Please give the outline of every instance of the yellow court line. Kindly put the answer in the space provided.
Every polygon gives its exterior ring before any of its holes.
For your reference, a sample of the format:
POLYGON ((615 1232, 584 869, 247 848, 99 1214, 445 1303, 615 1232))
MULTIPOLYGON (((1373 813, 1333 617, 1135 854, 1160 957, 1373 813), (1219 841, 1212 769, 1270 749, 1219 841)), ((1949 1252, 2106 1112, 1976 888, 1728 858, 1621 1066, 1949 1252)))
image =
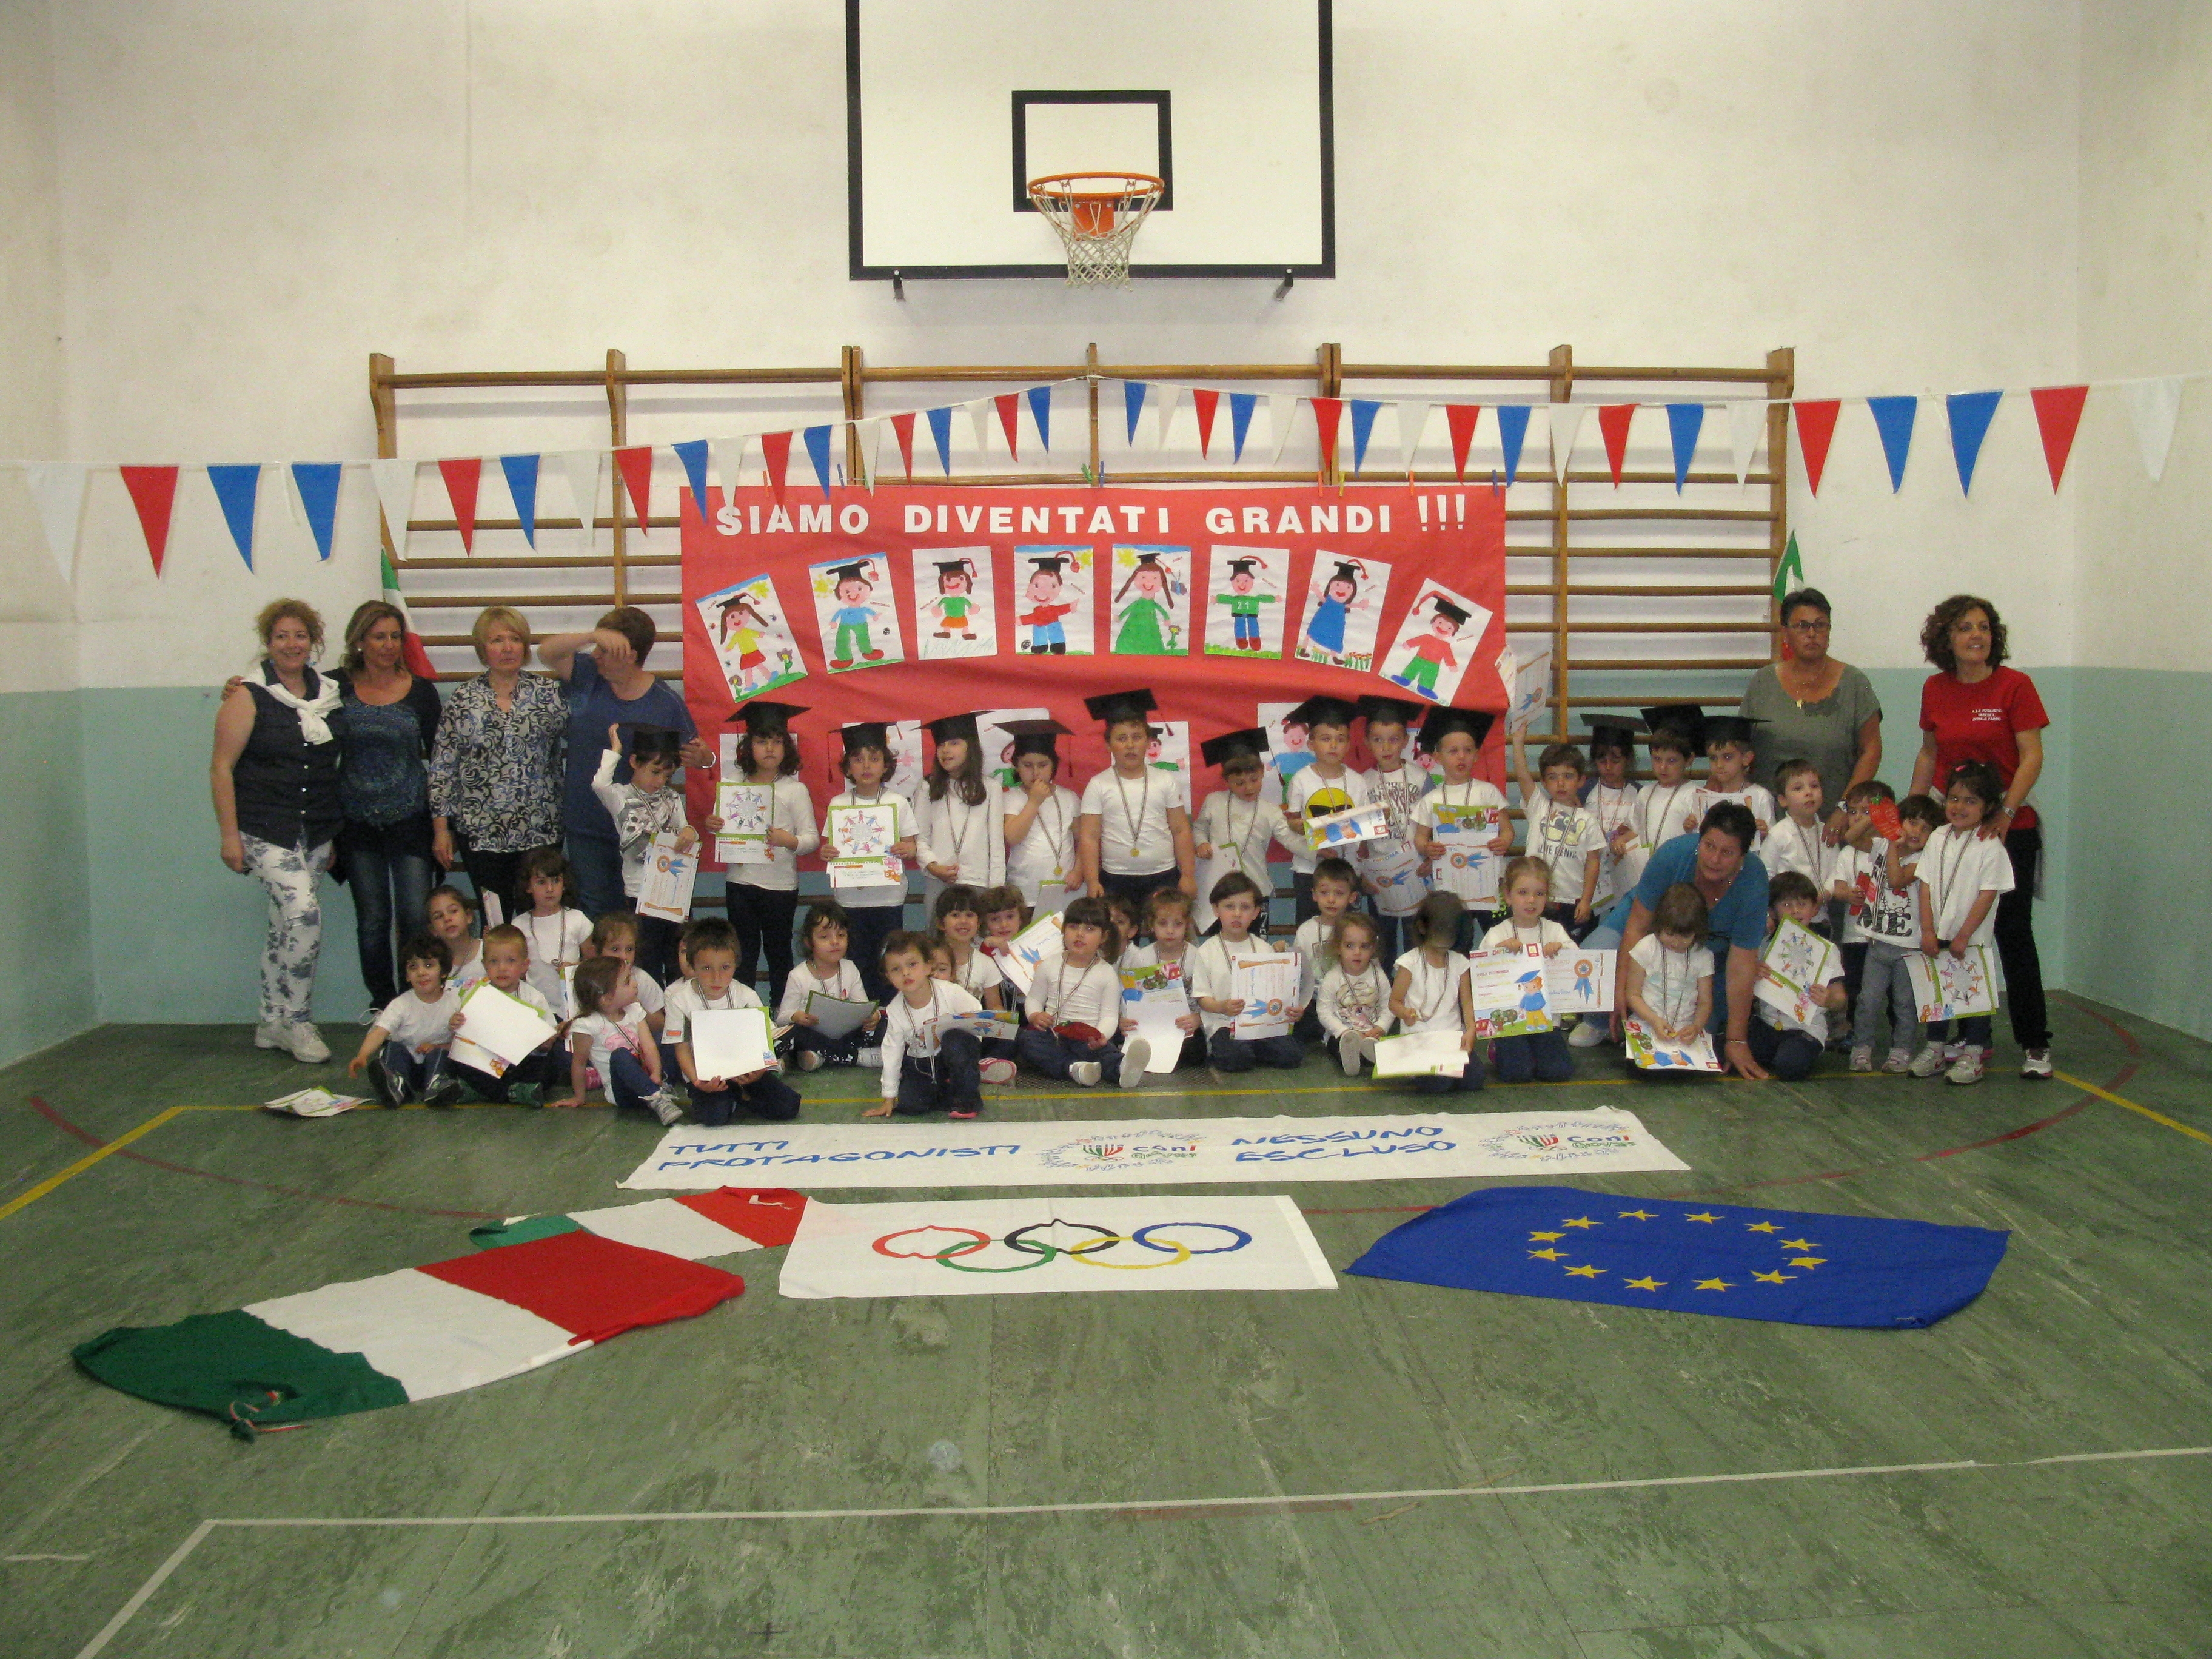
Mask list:
POLYGON ((2054 1075, 2061 1080, 2100 1098, 2119 1106, 2198 1141, 2212 1146, 2212 1136, 2154 1109, 2148 1108, 2101 1087, 2063 1072, 2055 1072, 2054 1075))
POLYGON ((173 1106, 161 1111, 47 1179, 0 1206, 0 1218, 5 1218, 155 1129, 191 1108, 173 1106))

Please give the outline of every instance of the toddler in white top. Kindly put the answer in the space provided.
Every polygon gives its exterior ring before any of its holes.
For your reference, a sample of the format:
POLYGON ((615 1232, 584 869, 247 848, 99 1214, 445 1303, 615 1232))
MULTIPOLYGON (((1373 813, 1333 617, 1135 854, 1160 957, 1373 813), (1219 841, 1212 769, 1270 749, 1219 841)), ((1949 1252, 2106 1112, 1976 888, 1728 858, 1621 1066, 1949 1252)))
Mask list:
POLYGON ((884 1017, 882 1006, 873 1007, 856 1032, 836 1037, 823 1036, 818 1030, 821 1017, 807 1011, 811 995, 846 1002, 866 1002, 871 1000, 859 969, 847 957, 851 933, 847 912, 836 902, 824 899, 810 907, 800 927, 804 957, 788 974, 777 1008, 778 1023, 790 1027, 793 1049, 801 1071, 811 1071, 829 1063, 855 1064, 862 1042, 873 1046, 884 1017))
POLYGON ((1322 976, 1336 963, 1336 928, 1350 912, 1357 890, 1357 873, 1348 860, 1333 855, 1318 860, 1314 874, 1311 895, 1317 912, 1298 926, 1293 945, 1300 957, 1300 975, 1297 1000, 1304 1009, 1294 1033, 1300 1040, 1311 1042, 1324 1035, 1318 1014, 1312 1004, 1322 976))
POLYGON ((1020 1059, 1043 1075, 1088 1087, 1108 1082, 1132 1089, 1141 1079, 1150 1059, 1150 1047, 1143 1038, 1121 1039, 1121 983, 1115 963, 1121 940, 1103 902, 1088 897, 1071 903, 1064 914, 1060 953, 1045 956, 1036 965, 1027 1002, 1027 1014, 1016 1041, 1020 1059))
POLYGON ((458 992, 484 978, 481 941, 469 931, 477 912, 476 901, 448 884, 433 890, 426 904, 429 933, 447 945, 451 964, 446 983, 458 992))
POLYGON ((592 780, 592 792, 612 819, 622 856, 623 892, 633 898, 641 891, 645 860, 653 839, 662 835, 675 835, 678 851, 687 852, 697 844, 698 834, 687 822, 684 795, 670 784, 681 763, 676 732, 635 726, 629 757, 632 775, 628 783, 616 784, 612 775, 623 759, 620 724, 609 725, 608 742, 592 780))
POLYGON ((1590 926, 1606 843, 1596 814, 1579 803, 1587 766, 1581 750, 1571 743, 1547 745, 1539 757, 1540 785, 1528 769, 1524 732, 1515 732, 1513 746, 1516 779, 1521 789, 1527 829, 1526 854, 1543 862, 1550 888, 1547 914, 1560 925, 1586 930, 1590 926))
MULTIPOLYGON (((1548 960, 1575 944, 1566 929, 1547 914, 1552 891, 1550 873, 1540 859, 1525 855, 1510 861, 1500 883, 1507 902, 1506 915, 1481 938, 1481 950, 1538 947, 1548 960)), ((1564 1032, 1557 1030, 1494 1039, 1491 1054, 1502 1082, 1564 1082, 1573 1076, 1572 1058, 1564 1032)))
POLYGON ((1335 960, 1319 981, 1313 1006, 1327 1045, 1346 1077, 1358 1077, 1363 1064, 1373 1060, 1374 1045, 1386 1036, 1393 1018, 1389 1008, 1390 981, 1376 961, 1380 933, 1373 920, 1356 911, 1341 917, 1334 929, 1335 960))
POLYGON ((648 1109, 665 1125, 678 1121, 682 1108, 674 1091, 664 1085, 659 1048, 646 1027, 643 1012, 637 1001, 632 973, 626 964, 611 957, 593 957, 579 966, 572 978, 579 1014, 567 1030, 571 1060, 569 1094, 545 1102, 549 1109, 580 1107, 587 1091, 586 1068, 598 1071, 609 1100, 617 1106, 648 1109))
POLYGON ((1709 912, 1703 896, 1687 882, 1668 887, 1653 914, 1652 928, 1619 959, 1619 995, 1626 1012, 1644 1023, 1656 1038, 1673 1043, 1690 1043, 1708 1029, 1713 1012, 1713 956, 1707 945, 1709 912))
MULTIPOLYGON (((1124 972, 1142 972, 1164 964, 1172 964, 1181 969, 1187 1010, 1176 1022, 1183 1036, 1182 1048, 1170 1072, 1184 1062, 1202 1058, 1203 1042, 1200 1040, 1200 1021, 1188 979, 1194 948, 1189 942, 1193 924, 1193 900, 1177 888, 1158 890, 1147 903, 1146 916, 1152 940, 1147 944, 1132 946, 1123 954, 1124 972)), ((1121 1024, 1125 1040, 1136 1030, 1136 1021, 1126 1018, 1121 1024)), ((1152 1063, 1158 1056, 1147 1053, 1147 1070, 1161 1069, 1152 1063)))
POLYGON ((958 985, 931 976, 927 940, 921 934, 898 930, 885 942, 882 966, 893 991, 881 1032, 882 1098, 862 1116, 921 1115, 941 1109, 955 1119, 973 1120, 980 1112, 979 1042, 974 1032, 948 1024, 951 1016, 978 1012, 978 1001, 958 985))
POLYGON ((410 989, 382 1009, 347 1068, 349 1077, 367 1072, 374 1097, 386 1107, 397 1107, 418 1096, 427 1106, 452 1106, 461 1097, 461 1083, 444 1071, 453 1025, 459 1013, 459 997, 447 982, 451 957, 444 940, 430 934, 411 939, 401 952, 401 966, 410 989))
POLYGON ((738 945, 734 927, 724 918, 709 916, 694 921, 684 939, 690 975, 670 989, 664 1001, 661 1030, 687 1090, 693 1115, 703 1126, 721 1127, 743 1110, 772 1121, 787 1121, 798 1116, 801 1098, 771 1066, 727 1073, 705 1071, 696 1054, 696 1022, 701 1014, 716 1011, 759 1009, 763 1006, 752 987, 737 981, 738 945))
MULTIPOLYGON (((1932 969, 1945 952, 1957 963, 1965 963, 1972 951, 1992 942, 1996 900, 2015 886, 2011 863, 2002 836, 1982 834, 1985 822, 2003 801, 2005 791, 1996 772, 1984 763, 1969 762, 1953 769, 1944 801, 1945 825, 1931 835, 1916 866, 1919 890, 1920 950, 1932 969)), ((1960 1018, 1955 1036, 1950 1020, 1928 1024, 1923 1047, 1908 1068, 1913 1076, 1928 1077, 1941 1070, 1951 1084, 1970 1085, 1982 1080, 1993 1036, 1991 1017, 1986 1013, 1960 1018)))
POLYGON ((1389 1007, 1406 1035, 1448 1030, 1459 1033, 1465 1067, 1460 1074, 1414 1078, 1413 1088, 1426 1094, 1476 1091, 1484 1087, 1484 1064, 1474 1054, 1474 1015, 1467 957, 1454 948, 1461 927, 1462 907, 1455 896, 1447 891, 1432 892, 1417 910, 1410 931, 1415 945, 1395 963, 1389 1007))
POLYGON ((519 869, 519 879, 529 908, 515 917, 513 924, 528 944, 528 981, 537 989, 558 1019, 570 1018, 576 1012, 568 981, 583 957, 592 925, 589 918, 571 905, 573 888, 568 863, 558 848, 544 848, 527 854, 519 869))

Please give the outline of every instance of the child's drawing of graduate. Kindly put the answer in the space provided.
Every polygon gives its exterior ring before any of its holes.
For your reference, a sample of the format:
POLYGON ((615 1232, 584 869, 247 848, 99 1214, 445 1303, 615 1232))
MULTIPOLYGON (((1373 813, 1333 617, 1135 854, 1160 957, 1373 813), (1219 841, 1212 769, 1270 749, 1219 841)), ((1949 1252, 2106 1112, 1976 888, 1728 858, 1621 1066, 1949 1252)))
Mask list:
POLYGON ((1069 650, 1065 619, 1080 608, 1079 596, 1067 592, 1068 579, 1081 571, 1081 553, 1073 550, 1027 556, 1026 561, 1032 568, 1025 583, 1024 605, 1018 612, 1016 621, 1030 630, 1026 649, 1031 654, 1066 655, 1069 650))
POLYGON ((933 562, 936 573, 937 594, 922 601, 918 609, 936 612, 939 624, 933 635, 937 639, 951 640, 957 636, 964 642, 973 642, 975 638, 969 615, 975 604, 975 586, 978 573, 972 559, 964 556, 951 560, 933 562))
MULTIPOLYGON (((1366 574, 1364 564, 1355 559, 1333 559, 1334 571, 1323 582, 1304 624, 1298 654, 1306 659, 1346 666, 1348 630, 1355 610, 1362 605, 1361 583, 1366 574)), ((1371 653, 1371 635, 1366 647, 1371 653)))
POLYGON ((1175 571, 1162 561, 1164 550, 1148 547, 1125 550, 1133 555, 1136 563, 1113 597, 1115 632, 1113 650, 1119 654, 1176 654, 1181 653, 1182 629, 1175 600, 1188 590, 1175 571))
POLYGON ((1455 649, 1469 619, 1467 610, 1438 592, 1431 592, 1417 599, 1407 618, 1407 628, 1397 645, 1405 654, 1387 678, 1431 702, 1443 702, 1448 692, 1439 691, 1439 678, 1444 671, 1451 671, 1451 690, 1455 690, 1466 665, 1455 649), (1425 627, 1417 631, 1413 625, 1425 602, 1431 609, 1425 627))
POLYGON ((1226 592, 1213 593, 1212 603, 1231 618, 1231 641, 1226 650, 1209 641, 1208 652, 1226 654, 1249 653, 1276 654, 1267 651, 1261 632, 1261 607, 1278 601, 1278 595, 1262 588, 1258 571, 1267 568, 1267 560, 1256 555, 1241 555, 1227 559, 1226 592))
POLYGON ((824 609, 823 623, 834 637, 824 641, 830 670, 848 670, 860 664, 884 662, 887 654, 873 640, 872 629, 882 625, 889 607, 872 600, 878 580, 872 560, 860 560, 815 567, 817 596, 825 568, 828 575, 830 601, 824 609))
POLYGON ((804 676, 798 653, 769 579, 762 576, 699 599, 697 608, 714 642, 717 656, 734 700, 742 701, 804 676))

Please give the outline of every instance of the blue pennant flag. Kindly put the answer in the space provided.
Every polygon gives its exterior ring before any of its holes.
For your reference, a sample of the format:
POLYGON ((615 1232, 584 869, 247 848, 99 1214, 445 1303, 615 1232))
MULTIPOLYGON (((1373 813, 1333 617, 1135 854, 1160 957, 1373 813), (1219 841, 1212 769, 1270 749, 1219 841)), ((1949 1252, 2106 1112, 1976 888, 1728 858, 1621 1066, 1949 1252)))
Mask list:
POLYGON ((332 556, 336 513, 343 470, 339 463, 295 463, 290 470, 321 560, 326 562, 332 556))
POLYGON ((1053 387, 1048 385, 1029 388, 1027 396, 1033 418, 1036 426, 1042 447, 1048 453, 1051 442, 1049 431, 1053 387))
POLYGON ((1705 405, 1698 403, 1674 403, 1665 405, 1672 443, 1675 484, 1678 495, 1682 492, 1705 417, 1705 405))
POLYGON ((1353 471, 1356 475, 1361 469, 1376 415, 1382 404, 1380 400, 1355 399, 1348 400, 1352 418, 1353 441, 1353 471))
POLYGON ((1232 462, 1239 462, 1246 442, 1253 414, 1260 394, 1231 392, 1229 395, 1233 443, 1232 462))
MULTIPOLYGON (((527 543, 535 548, 536 507, 540 459, 537 453, 500 456, 500 462, 527 543)), ((703 504, 703 491, 699 495, 703 504)))
POLYGON ((238 465, 210 465, 206 470, 234 543, 248 569, 252 570, 254 525, 261 469, 259 463, 238 465))
POLYGON ((1494 407, 1505 465, 1505 482, 1509 487, 1515 482, 1521 460, 1530 416, 1530 406, 1523 404, 1499 404, 1494 407))
POLYGON ((1971 1227, 1657 1199, 1630 1200, 1573 1188, 1506 1188, 1480 1189, 1394 1229, 1346 1270, 1354 1274, 1508 1294, 1804 1324, 1882 1329, 1927 1328, 1966 1306, 1981 1294, 2007 1248, 2008 1232, 1971 1227))
POLYGON ((1134 445, 1137 428, 1149 388, 1145 382, 1130 381, 1124 383, 1125 406, 1127 441, 1134 445))
POLYGON ((1893 482, 1893 494, 1899 490, 1911 441, 1918 399, 1910 395, 1870 397, 1866 400, 1876 424, 1893 482))
POLYGON ((1947 400, 1949 425, 1956 466, 1963 494, 1969 493, 1979 452, 2002 394, 1999 390, 1977 392, 1949 395, 1947 400))
POLYGON ((671 446, 682 465, 690 483, 697 511, 702 515, 706 513, 705 489, 709 442, 704 439, 677 443, 671 446))
POLYGON ((951 472, 950 454, 951 407, 927 410, 926 416, 944 474, 949 477, 951 472))
POLYGON ((805 447, 812 464, 826 500, 830 499, 830 452, 831 425, 824 424, 805 428, 801 435, 805 447))

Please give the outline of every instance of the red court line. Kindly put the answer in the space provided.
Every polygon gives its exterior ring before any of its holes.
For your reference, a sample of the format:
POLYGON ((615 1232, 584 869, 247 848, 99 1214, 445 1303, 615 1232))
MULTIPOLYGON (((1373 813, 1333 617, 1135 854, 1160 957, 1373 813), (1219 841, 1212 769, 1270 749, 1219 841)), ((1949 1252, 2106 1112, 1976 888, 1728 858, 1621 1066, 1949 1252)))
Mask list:
MULTIPOLYGON (((114 1154, 168 1172, 199 1177, 233 1186, 258 1190, 292 1198, 387 1212, 475 1219, 500 1219, 500 1213, 390 1203, 319 1193, 225 1175, 155 1158, 127 1147, 114 1154)), ((35 1111, 65 1133, 96 1148, 107 1144, 102 1138, 70 1121, 39 1097, 32 1096, 28 1103, 35 1111)))

